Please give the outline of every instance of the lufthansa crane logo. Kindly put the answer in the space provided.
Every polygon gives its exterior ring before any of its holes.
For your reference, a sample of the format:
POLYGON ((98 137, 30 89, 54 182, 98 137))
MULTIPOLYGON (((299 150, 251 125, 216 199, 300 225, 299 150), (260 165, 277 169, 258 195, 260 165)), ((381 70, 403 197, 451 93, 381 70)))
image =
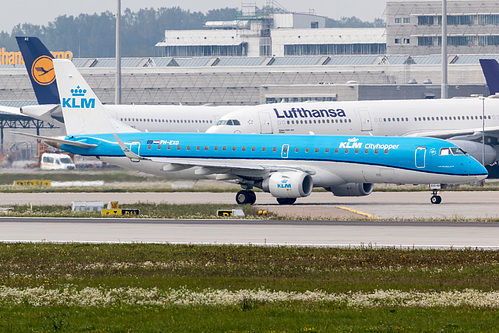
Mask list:
POLYGON ((49 85, 55 81, 55 75, 54 68, 52 60, 49 56, 44 55, 37 58, 33 63, 31 70, 31 74, 33 78, 38 84, 43 85, 49 85))

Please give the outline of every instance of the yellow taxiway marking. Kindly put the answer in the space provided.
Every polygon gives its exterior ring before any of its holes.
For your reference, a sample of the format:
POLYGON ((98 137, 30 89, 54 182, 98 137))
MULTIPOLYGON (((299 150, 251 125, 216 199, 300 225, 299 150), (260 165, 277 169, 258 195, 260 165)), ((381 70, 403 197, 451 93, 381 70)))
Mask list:
POLYGON ((372 215, 365 213, 364 212, 353 209, 346 207, 341 206, 337 206, 337 208, 352 212, 353 213, 361 215, 367 217, 371 219, 372 219, 376 218, 372 215))

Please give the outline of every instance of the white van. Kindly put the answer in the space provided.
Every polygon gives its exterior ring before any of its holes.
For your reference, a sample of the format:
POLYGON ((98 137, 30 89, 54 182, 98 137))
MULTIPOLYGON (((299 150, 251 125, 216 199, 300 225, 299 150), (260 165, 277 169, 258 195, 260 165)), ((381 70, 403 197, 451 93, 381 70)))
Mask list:
POLYGON ((40 168, 43 170, 66 170, 75 169, 75 165, 69 156, 64 154, 48 153, 43 153, 40 164, 40 168))

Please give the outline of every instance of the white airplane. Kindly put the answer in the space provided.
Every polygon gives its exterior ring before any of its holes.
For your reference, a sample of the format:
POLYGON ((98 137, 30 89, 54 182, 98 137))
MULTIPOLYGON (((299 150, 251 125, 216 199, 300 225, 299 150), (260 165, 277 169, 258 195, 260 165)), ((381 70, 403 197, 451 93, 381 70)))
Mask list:
MULTIPOLYGON (((104 105, 105 109, 111 117, 141 131, 182 132, 203 132, 216 123, 221 116, 232 111, 249 108, 249 106, 193 106, 171 105, 104 105)), ((63 120, 56 80, 52 61, 53 57, 51 53, 37 37, 15 37, 26 64, 26 69, 39 104, 22 107, 20 113, 52 123, 58 122, 62 124, 63 120)), ((15 110, 18 114, 20 110, 15 110)))
MULTIPOLYGON (((372 183, 457 183, 481 180, 487 176, 487 171, 482 165, 455 145, 443 140, 430 138, 372 137, 357 138, 353 136, 321 136, 299 135, 285 136, 191 133, 140 132, 110 117, 94 93, 70 61, 63 59, 54 59, 55 68, 67 135, 63 138, 42 138, 48 143, 70 152, 86 156, 94 156, 123 167, 166 177, 186 179, 212 179, 235 182, 243 188, 235 197, 239 204, 254 204, 257 195, 250 189, 256 187, 272 194, 280 204, 292 204, 298 198, 310 195, 313 187, 323 187, 337 195, 356 196, 368 195, 372 190, 372 183)), ((430 201, 435 204, 440 203, 441 199, 435 192, 430 201)))
POLYGON ((284 103, 255 106, 249 111, 236 111, 222 116, 216 125, 207 130, 208 133, 248 133, 271 134, 305 134, 328 135, 374 135, 430 137, 443 138, 455 143, 485 165, 492 164, 498 160, 499 118, 499 98, 464 98, 462 99, 413 100, 399 100, 324 102, 284 103), (485 138, 485 146, 481 142, 483 133, 485 138))

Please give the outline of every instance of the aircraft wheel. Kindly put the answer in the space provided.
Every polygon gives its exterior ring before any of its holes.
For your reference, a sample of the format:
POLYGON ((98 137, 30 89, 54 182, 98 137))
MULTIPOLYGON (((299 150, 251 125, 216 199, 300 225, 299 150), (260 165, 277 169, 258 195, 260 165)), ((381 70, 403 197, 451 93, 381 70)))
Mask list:
POLYGON ((256 196, 255 192, 251 191, 247 191, 249 195, 249 198, 247 203, 251 205, 253 205, 256 201, 256 196))
POLYGON ((295 203, 296 199, 297 198, 277 198, 277 202, 282 205, 291 205, 295 203))
POLYGON ((441 196, 435 195, 434 194, 431 198, 431 200, 430 200, 432 204, 440 204, 442 199, 441 196))
POLYGON ((253 204, 256 200, 256 196, 254 192, 252 191, 244 190, 240 190, 236 195, 236 202, 241 205, 248 204, 253 204))

